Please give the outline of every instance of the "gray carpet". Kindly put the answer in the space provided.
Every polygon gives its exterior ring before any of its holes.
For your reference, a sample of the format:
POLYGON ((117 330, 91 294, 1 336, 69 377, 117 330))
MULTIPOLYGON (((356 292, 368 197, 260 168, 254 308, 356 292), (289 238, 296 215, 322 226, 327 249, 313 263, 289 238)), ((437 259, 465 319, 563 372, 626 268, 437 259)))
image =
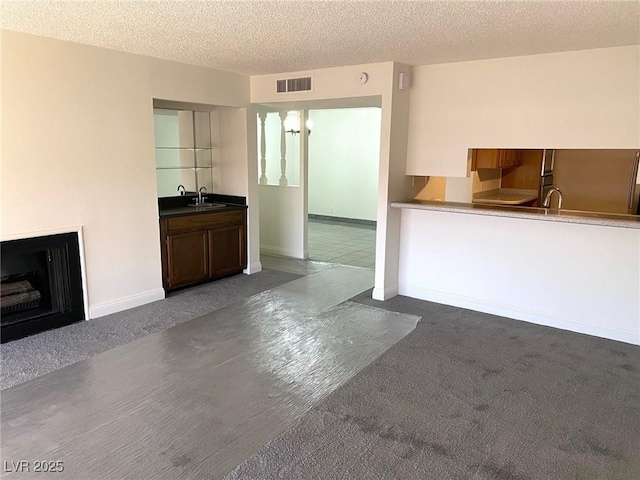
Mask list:
MULTIPOLYGON (((64 471, 56 478, 109 480, 136 479, 171 480, 219 479, 267 442, 294 425, 304 413, 415 328, 418 318, 357 304, 346 300, 373 285, 373 271, 345 266, 336 266, 246 298, 187 322, 141 338, 1 392, 1 462, 16 459, 55 459, 64 463, 64 471)), ((8 473, 7 480, 25 475, 8 473)))
POLYGON ((384 303, 371 300, 368 291, 351 300, 376 307, 422 316, 415 330, 304 416, 299 423, 268 444, 229 474, 227 478, 398 479, 635 479, 640 479, 640 347, 398 296, 384 303))
POLYGON ((2 390, 37 377, 152 333, 164 330, 173 326, 198 317, 240 300, 301 277, 295 274, 272 270, 264 270, 254 275, 237 275, 199 286, 172 293, 164 300, 85 322, 81 322, 7 343, 1 346, 2 364, 0 382, 2 390))

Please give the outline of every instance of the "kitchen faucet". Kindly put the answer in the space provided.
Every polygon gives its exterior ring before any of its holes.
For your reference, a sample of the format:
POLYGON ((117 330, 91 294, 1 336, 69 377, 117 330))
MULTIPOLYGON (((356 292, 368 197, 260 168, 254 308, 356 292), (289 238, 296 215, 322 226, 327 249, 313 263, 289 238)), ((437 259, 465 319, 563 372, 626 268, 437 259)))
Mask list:
POLYGON ((548 192, 543 202, 543 207, 546 208, 550 208, 551 198, 553 193, 556 192, 558 193, 558 207, 556 208, 560 209, 561 208, 562 200, 562 193, 559 188, 555 187, 551 187, 548 192))
POLYGON ((186 194, 186 190, 184 186, 185 185, 179 184, 177 188, 177 191, 180 192, 180 195, 183 196, 186 194))
POLYGON ((203 193, 203 189, 205 194, 207 193, 207 191, 206 187, 203 186, 199 189, 198 194, 198 204, 206 203, 206 197, 204 203, 203 201, 202 195, 203 193))

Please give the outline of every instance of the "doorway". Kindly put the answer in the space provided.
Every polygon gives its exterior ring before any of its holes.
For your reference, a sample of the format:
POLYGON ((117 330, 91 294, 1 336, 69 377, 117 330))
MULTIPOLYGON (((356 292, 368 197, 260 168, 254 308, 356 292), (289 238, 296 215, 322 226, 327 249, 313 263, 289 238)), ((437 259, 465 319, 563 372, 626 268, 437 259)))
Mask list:
POLYGON ((381 109, 377 107, 357 108, 313 109, 308 111, 310 132, 308 150, 308 258, 312 260, 374 269, 375 257, 376 227, 380 146, 381 109))

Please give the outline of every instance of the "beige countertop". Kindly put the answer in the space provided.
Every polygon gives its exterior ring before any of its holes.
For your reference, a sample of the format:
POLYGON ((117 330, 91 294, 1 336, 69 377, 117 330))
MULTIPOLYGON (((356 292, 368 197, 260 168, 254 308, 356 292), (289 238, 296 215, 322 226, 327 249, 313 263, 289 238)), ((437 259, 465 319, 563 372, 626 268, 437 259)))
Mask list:
POLYGON ((536 190, 516 189, 511 189, 502 188, 478 193, 473 195, 473 203, 480 203, 506 205, 519 205, 538 199, 538 193, 536 190))
POLYGON ((599 213, 568 210, 546 209, 545 208, 482 204, 476 203, 472 204, 468 203, 448 202, 409 199, 401 202, 392 202, 391 206, 395 208, 407 208, 468 214, 507 217, 581 224, 640 229, 640 216, 632 215, 599 213))

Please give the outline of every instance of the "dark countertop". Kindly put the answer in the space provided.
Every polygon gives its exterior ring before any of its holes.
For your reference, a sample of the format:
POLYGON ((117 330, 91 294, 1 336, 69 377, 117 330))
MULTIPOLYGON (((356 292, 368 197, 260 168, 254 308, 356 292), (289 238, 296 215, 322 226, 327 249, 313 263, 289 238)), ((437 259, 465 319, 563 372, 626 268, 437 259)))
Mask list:
POLYGON ((404 208, 428 210, 480 215, 507 217, 558 222, 640 229, 640 216, 621 214, 614 214, 568 210, 547 209, 543 208, 496 205, 420 200, 412 199, 400 202, 392 202, 391 206, 395 208, 404 208))
POLYGON ((247 210, 247 205, 227 204, 223 207, 207 208, 191 207, 187 206, 168 208, 163 208, 159 210, 159 214, 160 218, 176 216, 181 216, 194 215, 208 213, 213 213, 237 210, 247 210))
POLYGON ((188 205, 194 203, 196 195, 190 193, 189 195, 159 198, 158 202, 160 218, 176 216, 186 216, 210 213, 247 209, 246 201, 246 197, 211 193, 203 194, 203 201, 209 203, 224 204, 224 207, 206 208, 193 207, 188 205))

